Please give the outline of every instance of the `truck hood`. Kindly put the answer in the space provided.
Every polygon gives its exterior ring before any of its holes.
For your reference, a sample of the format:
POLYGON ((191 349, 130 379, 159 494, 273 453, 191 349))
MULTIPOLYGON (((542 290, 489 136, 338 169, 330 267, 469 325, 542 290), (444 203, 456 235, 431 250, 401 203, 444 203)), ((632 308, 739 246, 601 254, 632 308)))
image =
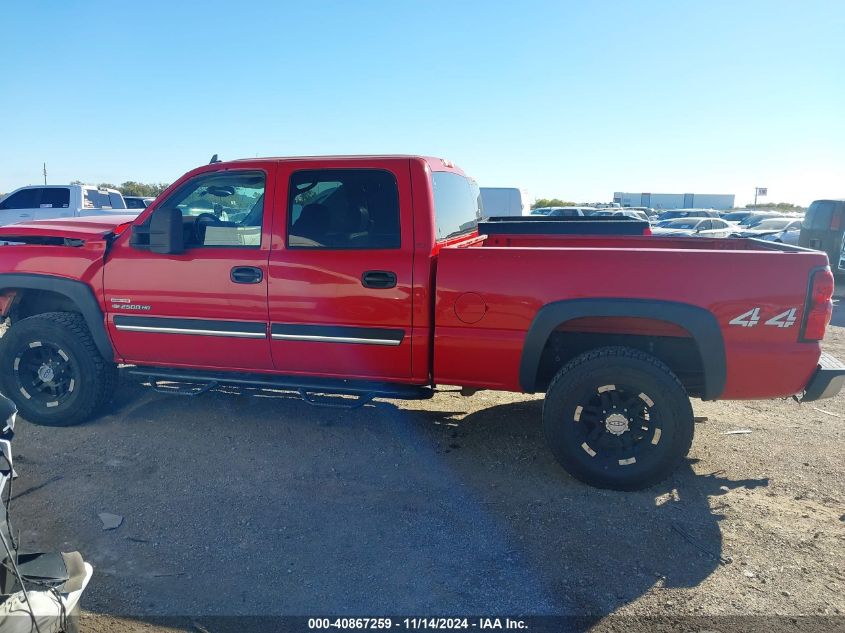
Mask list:
POLYGON ((4 226, 0 227, 0 239, 14 241, 14 237, 51 237, 81 240, 85 241, 102 238, 113 231, 119 225, 134 221, 138 215, 111 214, 106 216, 37 220, 4 226))

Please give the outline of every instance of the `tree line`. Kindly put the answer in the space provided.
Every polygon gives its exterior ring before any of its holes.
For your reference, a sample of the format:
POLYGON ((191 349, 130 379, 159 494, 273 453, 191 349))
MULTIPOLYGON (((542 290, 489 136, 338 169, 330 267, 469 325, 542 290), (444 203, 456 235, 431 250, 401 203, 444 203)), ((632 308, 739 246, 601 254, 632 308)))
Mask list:
POLYGON ((550 207, 577 206, 579 206, 575 203, 570 201, 565 201, 556 198, 552 199, 537 199, 531 206, 532 209, 550 207))
MULTIPOLYGON (((803 211, 806 209, 799 205, 784 202, 776 203, 772 202, 762 203, 757 202, 756 207, 758 209, 774 209, 780 211, 803 211)), ((754 203, 744 206, 748 209, 755 208, 754 203)))

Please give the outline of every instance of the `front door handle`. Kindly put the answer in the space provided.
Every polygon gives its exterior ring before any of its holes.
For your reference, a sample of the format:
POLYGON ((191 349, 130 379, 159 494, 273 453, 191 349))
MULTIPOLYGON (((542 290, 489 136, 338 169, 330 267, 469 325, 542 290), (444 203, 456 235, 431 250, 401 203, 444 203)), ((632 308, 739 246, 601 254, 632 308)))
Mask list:
POLYGON ((230 279, 233 283, 246 284, 256 284, 261 282, 263 278, 263 272, 260 268, 248 266, 236 266, 231 269, 230 274, 230 279))
POLYGON ((394 288, 397 284, 397 277, 394 272, 386 271, 365 271, 361 278, 363 287, 378 289, 387 289, 394 288))

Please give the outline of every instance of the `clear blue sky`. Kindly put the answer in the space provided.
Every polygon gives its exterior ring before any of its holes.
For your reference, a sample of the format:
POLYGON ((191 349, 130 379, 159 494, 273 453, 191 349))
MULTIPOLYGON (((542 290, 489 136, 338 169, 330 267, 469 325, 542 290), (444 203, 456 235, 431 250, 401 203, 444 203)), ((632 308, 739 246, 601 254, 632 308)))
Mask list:
POLYGON ((745 204, 756 186, 769 186, 771 200, 805 203, 819 196, 845 197, 845 2, 711 1, 621 2, 344 0, 296 1, 39 1, 7 0, 0 5, 0 192, 40 180, 41 163, 46 160, 50 182, 171 181, 217 152, 225 159, 248 156, 341 153, 418 153, 449 157, 487 186, 523 186, 539 197, 556 196, 579 201, 608 201, 614 191, 733 193, 745 204))

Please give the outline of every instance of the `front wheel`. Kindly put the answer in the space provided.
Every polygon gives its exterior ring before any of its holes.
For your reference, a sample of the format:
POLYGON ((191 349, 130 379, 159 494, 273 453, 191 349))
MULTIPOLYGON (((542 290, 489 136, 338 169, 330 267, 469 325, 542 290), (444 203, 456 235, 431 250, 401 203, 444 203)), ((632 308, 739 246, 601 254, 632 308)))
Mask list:
POLYGON ((560 464, 573 477, 593 486, 618 490, 639 490, 655 484, 669 476, 689 452, 693 436, 693 412, 685 390, 673 372, 661 361, 645 353, 627 347, 606 347, 587 352, 575 358, 560 370, 549 387, 543 409, 543 425, 548 444, 560 464))
POLYGON ((70 426, 81 422, 88 418, 113 395, 117 377, 116 366, 101 356, 81 315, 68 312, 53 312, 32 316, 14 323, 0 339, 0 390, 14 401, 22 416, 33 423, 51 426, 70 426))

